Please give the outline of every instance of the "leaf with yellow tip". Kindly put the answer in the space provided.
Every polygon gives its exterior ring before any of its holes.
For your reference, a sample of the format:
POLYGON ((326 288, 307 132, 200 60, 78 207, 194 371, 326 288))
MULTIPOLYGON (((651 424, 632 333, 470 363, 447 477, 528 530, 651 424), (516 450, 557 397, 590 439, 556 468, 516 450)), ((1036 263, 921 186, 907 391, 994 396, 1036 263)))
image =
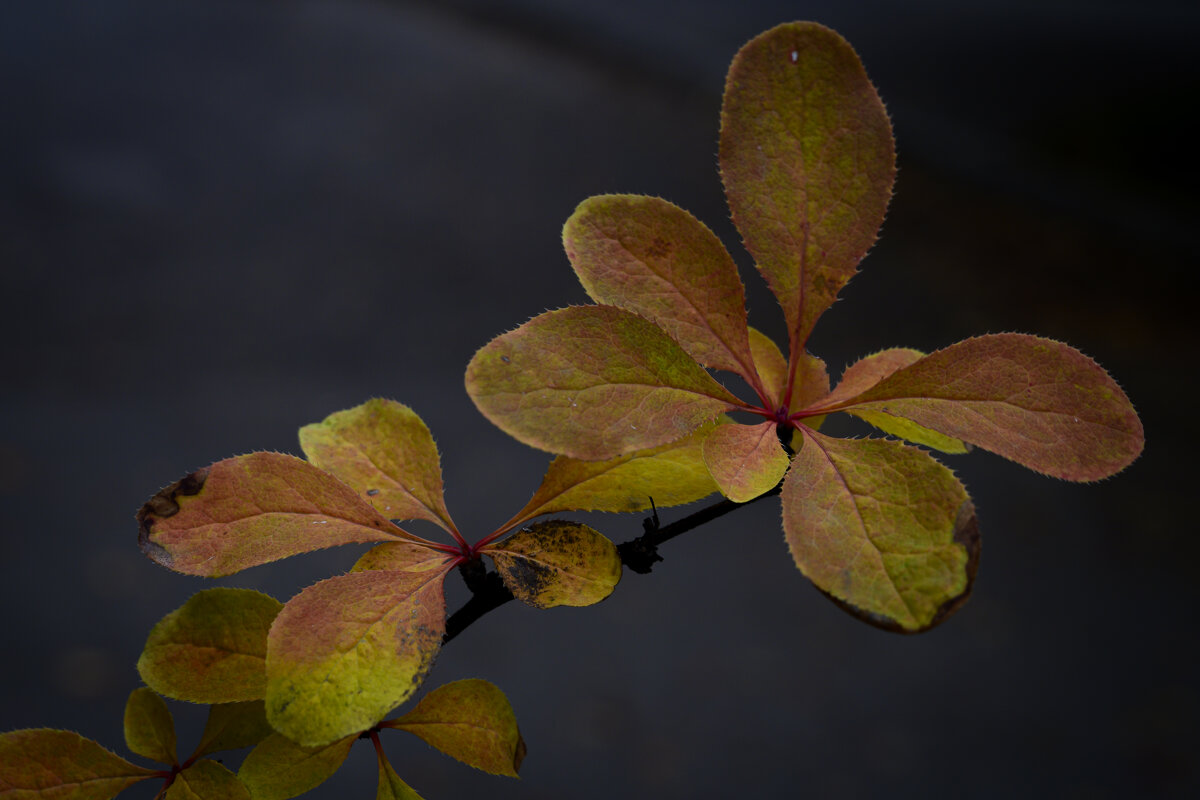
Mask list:
POLYGON ((587 606, 603 600, 614 590, 622 575, 622 561, 614 544, 606 537, 586 525, 560 520, 548 520, 525 527, 502 542, 485 547, 484 552, 492 558, 504 583, 517 599, 538 608, 548 608, 561 605, 574 606, 587 606))
POLYGON ((127 747, 132 752, 158 762, 171 766, 178 764, 174 721, 170 711, 162 698, 150 689, 143 687, 133 691, 127 700, 124 715, 124 731, 127 747))
POLYGON ((0 796, 6 800, 107 800, 131 785, 154 775, 154 771, 129 763, 91 740, 69 731, 50 729, 23 729, 0 734, 0 796))
POLYGON ((212 760, 201 760, 178 773, 164 795, 164 800, 251 800, 251 794, 235 774, 220 764, 212 760))
POLYGON ((238 778, 249 791, 253 800, 287 800, 319 786, 335 773, 345 760, 358 735, 354 733, 322 746, 305 748, 281 734, 275 733, 265 739, 247 755, 238 772, 238 778))
POLYGON ((717 427, 704 441, 703 450, 706 465, 723 494, 735 502, 746 502, 767 492, 778 484, 787 470, 789 459, 778 439, 776 422, 768 421, 756 425, 728 424, 717 427))
POLYGON ((267 721, 263 700, 241 702, 213 704, 210 709, 200 741, 193 758, 225 750, 238 749, 255 745, 274 732, 267 721))

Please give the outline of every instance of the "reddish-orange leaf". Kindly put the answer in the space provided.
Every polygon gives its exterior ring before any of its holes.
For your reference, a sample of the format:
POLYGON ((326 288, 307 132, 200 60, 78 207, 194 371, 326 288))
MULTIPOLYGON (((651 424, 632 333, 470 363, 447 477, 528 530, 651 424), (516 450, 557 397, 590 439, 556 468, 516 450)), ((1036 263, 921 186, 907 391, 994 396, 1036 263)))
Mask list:
POLYGON ((784 476, 789 463, 788 456, 778 439, 776 422, 768 421, 756 425, 728 424, 717 427, 704 441, 703 454, 710 473, 724 495, 735 502, 746 502, 774 488, 784 476))
POLYGON ((91 740, 69 731, 50 729, 23 729, 0 734, 0 798, 7 800, 107 800, 129 786, 151 776, 154 771, 129 763, 91 740))
POLYGON ((608 538, 586 525, 562 520, 548 520, 530 525, 498 544, 489 545, 484 551, 492 558, 504 583, 517 599, 538 608, 548 608, 562 605, 585 606, 599 602, 611 594, 622 576, 622 562, 616 547, 608 538))
POLYGON ((766 31, 741 48, 728 73, 721 119, 720 150, 721 172, 734 221, 784 311, 789 327, 792 353, 803 346, 816 320, 830 305, 875 240, 889 200, 895 171, 894 143, 885 109, 852 47, 836 33, 815 23, 790 23, 766 31))

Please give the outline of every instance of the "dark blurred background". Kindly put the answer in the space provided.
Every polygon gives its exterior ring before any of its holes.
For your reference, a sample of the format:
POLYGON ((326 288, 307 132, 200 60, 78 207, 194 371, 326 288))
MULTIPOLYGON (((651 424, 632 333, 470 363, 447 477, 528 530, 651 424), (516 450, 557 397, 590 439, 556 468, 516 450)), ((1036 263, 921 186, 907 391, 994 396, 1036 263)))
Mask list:
MULTIPOLYGON (((209 582, 165 572, 138 554, 133 511, 162 484, 225 456, 266 448, 297 452, 296 428, 377 395, 413 406, 439 437, 451 513, 477 539, 526 501, 547 458, 506 438, 478 415, 462 389, 462 370, 477 347, 532 315, 586 299, 561 252, 560 226, 581 199, 604 191, 661 194, 709 222, 741 260, 754 324, 782 336, 781 316, 737 243, 714 167, 723 71, 741 43, 778 22, 811 18, 838 29, 859 51, 895 122, 901 171, 882 239, 809 343, 837 375, 854 358, 893 344, 932 349, 977 333, 1015 330, 1064 339, 1100 361, 1123 383, 1146 423, 1147 453, 1123 474, 1095 486, 1054 482, 983 452, 948 460, 973 492, 984 530, 984 560, 973 600, 941 629, 910 639, 870 629, 839 611, 804 582, 786 554, 775 501, 762 502, 672 543, 652 576, 627 575, 614 597, 590 609, 541 612, 509 604, 445 649, 427 687, 470 675, 491 679, 509 694, 530 747, 521 782, 479 774, 398 733, 384 741, 400 774, 427 798, 1015 797, 1185 797, 1198 790, 1200 683, 1194 658, 1199 548, 1193 516, 1195 293, 1183 283, 1196 264, 1197 8, 1193 2, 634 2, 60 2, 9 2, 0 14, 0 604, 0 728, 71 727, 121 752, 123 700, 139 682, 133 665, 151 625, 209 582)), ((288 597, 310 582, 347 569, 362 548, 341 548, 258 568, 219 582, 288 597)), ((314 798, 373 797, 376 768, 365 745, 314 798)), ((635 515, 591 520, 619 542, 640 532, 635 515)), ((195 744, 203 716, 176 703, 184 751, 195 744)))

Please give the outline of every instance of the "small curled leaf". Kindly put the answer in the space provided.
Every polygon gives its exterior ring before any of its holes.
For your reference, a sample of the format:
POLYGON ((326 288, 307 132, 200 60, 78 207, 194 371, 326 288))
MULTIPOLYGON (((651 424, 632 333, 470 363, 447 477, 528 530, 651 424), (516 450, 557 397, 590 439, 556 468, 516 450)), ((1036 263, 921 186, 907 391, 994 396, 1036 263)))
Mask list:
POLYGON ((531 524, 500 543, 488 546, 485 551, 493 560, 504 583, 517 599, 538 608, 549 608, 560 605, 587 606, 603 600, 614 590, 622 575, 622 563, 615 545, 600 533, 583 524, 559 520, 550 520, 531 524))

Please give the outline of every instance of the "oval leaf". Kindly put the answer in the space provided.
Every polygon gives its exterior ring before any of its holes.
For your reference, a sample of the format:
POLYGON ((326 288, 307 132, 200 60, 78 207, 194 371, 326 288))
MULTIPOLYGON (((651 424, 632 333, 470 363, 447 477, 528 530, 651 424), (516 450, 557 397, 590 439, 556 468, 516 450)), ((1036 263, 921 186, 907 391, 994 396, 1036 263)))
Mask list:
POLYGON ((155 761, 171 766, 178 764, 176 749, 176 736, 173 718, 164 700, 152 690, 143 687, 133 691, 127 700, 124 716, 124 733, 127 746, 130 751, 155 761))
POLYGON ((291 455, 262 452, 223 460, 173 483, 152 497, 137 514, 140 546, 145 554, 162 565, 182 573, 210 577, 222 576, 292 555, 346 543, 388 541, 408 536, 360 499, 353 490, 334 477, 291 455))
POLYGON ((183 606, 167 615, 152 629, 137 665, 139 673, 146 684, 160 694, 179 700, 201 703, 224 703, 261 699, 265 693, 267 636, 273 621, 283 607, 277 600, 259 592, 245 589, 215 588, 195 594, 183 606))
POLYGON ((783 24, 756 37, 738 52, 728 74, 722 111, 719 153, 721 172, 733 218, 758 266, 782 306, 789 327, 791 352, 800 351, 817 318, 830 306, 876 238, 888 204, 895 172, 894 142, 885 109, 852 47, 835 32, 814 23, 783 24))
POLYGON ((372 570, 398 570, 410 572, 427 572, 445 567, 455 557, 445 553, 413 545, 407 542, 381 543, 367 551, 353 566, 350 571, 357 572, 372 570))
POLYGON ((0 734, 0 797, 24 800, 39 798, 58 800, 108 800, 129 786, 153 775, 153 771, 131 764, 91 740, 69 731, 50 729, 23 729, 0 734))
POLYGON ((247 755, 238 772, 238 777, 254 800, 286 800, 304 793, 320 785, 335 773, 345 760, 351 747, 358 737, 356 733, 319 747, 304 747, 277 733, 266 738, 247 755))
POLYGON ((390 519, 425 519, 453 532, 457 531, 445 506, 439 453, 429 429, 416 413, 406 406, 391 400, 373 399, 357 407, 332 414, 320 423, 305 426, 299 433, 301 447, 310 462, 345 482, 381 514, 390 519))
POLYGON ((371 727, 418 688, 440 648, 445 626, 443 580, 448 568, 424 572, 364 571, 335 577, 310 586, 286 604, 271 629, 268 642, 266 707, 268 719, 275 729, 304 746, 319 746, 371 727))
POLYGON ((622 575, 622 562, 615 545, 600 533, 585 525, 559 520, 548 520, 524 528, 499 544, 489 546, 484 550, 495 562, 497 570, 505 584, 517 599, 538 608, 548 608, 561 605, 574 606, 587 606, 603 600, 614 590, 622 575))
POLYGON ((704 442, 703 450, 705 462, 712 476, 726 497, 738 503, 746 502, 774 488, 782 479, 788 467, 789 459, 778 438, 776 422, 768 421, 756 425, 728 424, 717 427, 704 442))
POLYGON ((380 753, 379 762, 379 780, 376 800, 423 800, 418 793, 401 780, 388 761, 380 753))
POLYGON ((682 438, 738 401, 657 326, 626 310, 608 306, 581 306, 548 312, 491 341, 474 356, 466 372, 466 389, 481 412, 498 427, 528 445, 585 460, 608 459, 682 438))
POLYGON ((921 450, 894 441, 833 439, 807 430, 782 490, 783 519, 787 543, 797 566, 819 589, 856 615, 877 626, 903 632, 918 632, 937 625, 964 602, 971 589, 979 555, 979 536, 968 494, 952 472, 921 450))
POLYGON ((251 800, 251 794, 234 773, 215 761, 209 760, 201 760, 178 773, 167 790, 164 800, 251 800))
POLYGON ((416 707, 400 718, 389 722, 387 726, 409 731, 444 753, 464 763, 488 773, 516 777, 526 751, 511 705, 502 691, 492 683, 478 679, 467 679, 449 683, 434 690, 424 697, 416 707))
POLYGON ((256 745, 274 732, 267 721, 263 700, 243 702, 212 704, 202 736, 193 758, 225 750, 238 749, 256 745))

